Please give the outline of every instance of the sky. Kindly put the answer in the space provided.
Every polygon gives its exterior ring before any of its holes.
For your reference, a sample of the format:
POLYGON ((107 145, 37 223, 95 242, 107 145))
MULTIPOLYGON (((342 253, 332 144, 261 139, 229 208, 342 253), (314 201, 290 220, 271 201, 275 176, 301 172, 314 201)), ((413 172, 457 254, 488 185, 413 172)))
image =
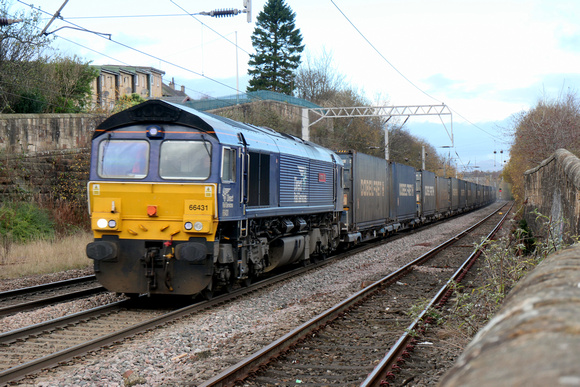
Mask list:
MULTIPOLYGON (((452 113, 450 117, 409 117, 404 127, 413 135, 429 142, 461 170, 499 170, 508 159, 514 118, 518 114, 530 110, 542 99, 554 100, 569 92, 577 92, 580 86, 580 2, 576 0, 358 0, 285 0, 296 14, 296 27, 300 29, 305 47, 302 57, 319 58, 325 50, 332 56, 335 70, 376 106, 431 105, 446 104, 452 113)), ((243 0, 145 0, 101 1, 69 0, 61 11, 62 19, 55 19, 46 31, 56 37, 55 46, 66 53, 77 56, 98 65, 111 64, 155 67, 165 72, 164 83, 173 80, 195 99, 230 95, 246 90, 249 55, 254 52, 251 41, 257 14, 263 10, 266 0, 251 0, 251 23, 245 13, 234 17, 216 18, 192 14, 219 9, 244 9, 243 0), (62 27, 72 27, 68 22, 95 33, 62 27)), ((45 12, 45 23, 62 6, 65 0, 39 0, 35 4, 45 12)), ((11 11, 29 9, 29 1, 13 0, 11 11)))

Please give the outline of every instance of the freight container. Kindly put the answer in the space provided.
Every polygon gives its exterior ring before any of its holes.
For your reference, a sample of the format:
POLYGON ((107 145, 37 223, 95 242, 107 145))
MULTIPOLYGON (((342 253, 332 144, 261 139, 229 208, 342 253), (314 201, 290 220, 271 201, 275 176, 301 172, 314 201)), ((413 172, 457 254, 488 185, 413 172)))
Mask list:
POLYGON ((383 230, 389 222, 389 175, 388 164, 386 160, 353 151, 346 151, 338 153, 344 163, 344 177, 343 204, 344 210, 342 219, 343 227, 350 233, 359 233, 362 240, 368 239, 369 234, 365 236, 365 232, 379 233, 383 233, 390 230, 383 230))
POLYGON ((436 177, 436 185, 437 189, 436 196, 436 210, 438 215, 442 216, 446 216, 450 212, 451 206, 451 179, 442 177, 436 177))
POLYGON ((476 199, 477 195, 477 184, 472 182, 466 182, 467 196, 467 208, 471 208, 475 207, 477 203, 476 199))
POLYGON ((415 191, 416 183, 416 171, 413 167, 397 163, 391 162, 391 174, 393 193, 391 204, 391 218, 403 223, 414 222, 417 217, 416 195, 415 191))
POLYGON ((450 189, 451 195, 451 211, 456 213, 459 207, 459 179, 451 177, 450 179, 451 181, 451 191, 450 189))
POLYGON ((426 218, 430 218, 434 216, 436 212, 436 176, 433 172, 421 170, 422 171, 417 171, 417 207, 419 215, 426 218))
POLYGON ((466 207, 466 183, 464 180, 458 179, 458 183, 459 201, 459 209, 460 211, 464 211, 466 207))
POLYGON ((485 187, 480 184, 476 184, 476 206, 481 206, 484 202, 483 190, 481 190, 485 187))

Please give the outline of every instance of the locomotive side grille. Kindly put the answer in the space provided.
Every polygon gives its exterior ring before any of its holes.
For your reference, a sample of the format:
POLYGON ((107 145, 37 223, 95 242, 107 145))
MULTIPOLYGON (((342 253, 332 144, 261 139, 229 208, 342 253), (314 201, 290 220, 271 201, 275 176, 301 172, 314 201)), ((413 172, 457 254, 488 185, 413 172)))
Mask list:
POLYGON ((314 205, 324 205, 333 201, 333 173, 332 164, 314 160, 310 164, 310 174, 309 178, 310 198, 309 204, 314 205))
POLYGON ((306 205, 310 202, 309 191, 309 176, 308 172, 310 167, 308 159, 300 157, 284 154, 280 154, 280 206, 283 207, 287 206, 306 205))

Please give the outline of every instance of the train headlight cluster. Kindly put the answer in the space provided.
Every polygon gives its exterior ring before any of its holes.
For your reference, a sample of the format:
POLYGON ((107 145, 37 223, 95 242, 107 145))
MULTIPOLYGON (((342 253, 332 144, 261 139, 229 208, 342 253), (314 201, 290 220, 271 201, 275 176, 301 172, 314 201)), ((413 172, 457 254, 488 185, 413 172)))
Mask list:
POLYGON ((203 222, 199 221, 194 222, 190 221, 188 221, 184 223, 184 229, 187 231, 193 231, 200 232, 203 230, 204 226, 203 222))
POLYGON ((101 218, 97 220, 97 226, 99 229, 103 229, 108 228, 115 229, 117 226, 117 221, 113 219, 109 220, 108 220, 104 218, 101 218))

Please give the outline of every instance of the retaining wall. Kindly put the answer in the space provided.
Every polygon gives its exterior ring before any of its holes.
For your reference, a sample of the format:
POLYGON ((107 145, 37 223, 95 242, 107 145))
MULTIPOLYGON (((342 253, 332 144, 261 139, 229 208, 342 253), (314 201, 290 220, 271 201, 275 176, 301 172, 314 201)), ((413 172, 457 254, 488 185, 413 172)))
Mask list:
POLYGON ((499 312, 478 334, 466 349, 453 368, 447 372, 440 382, 439 387, 473 386, 580 386, 580 245, 575 245, 549 256, 525 278, 516 285, 505 300, 499 312))
POLYGON ((575 155, 564 149, 559 149, 551 156, 545 160, 537 167, 525 172, 524 176, 525 190, 524 216, 533 232, 537 236, 545 238, 548 230, 541 225, 546 221, 538 217, 536 211, 551 219, 551 231, 561 240, 563 240, 569 244, 573 241, 572 236, 580 235, 580 161, 575 155))
MULTIPOLYGON (((440 386, 535 386, 580 385, 580 245, 576 244, 549 256, 512 289, 496 316, 479 332, 450 371, 441 379, 440 386)), ((525 216, 535 236, 545 238, 548 231, 561 240, 570 243, 579 230, 579 214, 580 160, 568 151, 561 148, 537 167, 525 172, 525 216), (538 218, 538 212, 551 219, 551 229, 542 226, 546 219, 538 218)))
POLYGON ((48 151, 86 148, 89 143, 94 129, 107 117, 103 115, 85 114, 0 114, 0 152, 6 154, 31 154, 48 151))
POLYGON ((55 199, 76 200, 84 191, 88 177, 89 152, 88 148, 93 131, 107 116, 102 115, 86 114, 0 114, 0 202, 7 201, 55 199))

